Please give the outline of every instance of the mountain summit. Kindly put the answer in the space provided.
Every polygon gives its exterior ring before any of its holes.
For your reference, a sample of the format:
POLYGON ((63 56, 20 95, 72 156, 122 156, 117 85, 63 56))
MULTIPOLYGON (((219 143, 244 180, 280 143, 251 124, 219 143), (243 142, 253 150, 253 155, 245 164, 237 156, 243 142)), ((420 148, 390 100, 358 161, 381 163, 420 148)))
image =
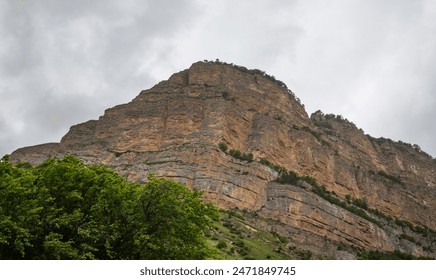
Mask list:
POLYGON ((176 180, 193 189, 203 191, 207 199, 226 209, 237 208, 255 214, 258 226, 265 225, 264 219, 278 221, 271 229, 289 237, 297 244, 325 257, 341 258, 344 254, 352 258, 360 251, 398 251, 419 256, 436 257, 436 161, 416 146, 383 138, 377 139, 366 135, 352 123, 340 116, 318 112, 309 117, 300 101, 283 83, 259 70, 251 70, 225 62, 195 62, 190 68, 175 74, 151 88, 143 91, 131 102, 109 109, 98 119, 73 126, 60 142, 18 149, 11 154, 10 161, 37 164, 50 157, 76 156, 88 163, 111 167, 130 181, 145 182, 149 173, 176 180))

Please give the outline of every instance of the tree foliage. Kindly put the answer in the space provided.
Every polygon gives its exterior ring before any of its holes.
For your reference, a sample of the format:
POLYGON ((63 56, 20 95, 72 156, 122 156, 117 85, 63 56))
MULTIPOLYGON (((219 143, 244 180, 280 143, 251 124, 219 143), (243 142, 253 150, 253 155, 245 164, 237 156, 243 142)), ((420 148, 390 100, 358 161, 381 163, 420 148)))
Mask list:
POLYGON ((209 252, 205 244, 204 233, 218 214, 216 208, 210 204, 201 201, 201 193, 190 190, 181 184, 170 180, 150 177, 147 183, 142 185, 127 182, 119 175, 106 167, 86 165, 74 157, 67 157, 61 160, 50 159, 35 167, 25 164, 13 166, 5 155, 0 162, 0 259, 202 259, 208 257, 209 252))

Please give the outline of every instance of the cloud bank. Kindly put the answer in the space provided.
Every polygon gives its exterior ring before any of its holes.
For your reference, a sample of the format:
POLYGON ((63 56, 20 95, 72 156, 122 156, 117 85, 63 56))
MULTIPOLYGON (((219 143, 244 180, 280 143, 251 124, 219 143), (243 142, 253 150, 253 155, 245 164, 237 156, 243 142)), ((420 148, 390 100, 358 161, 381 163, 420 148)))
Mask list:
POLYGON ((382 136, 419 145, 427 152, 436 157, 436 81, 434 77, 436 64, 436 3, 430 0, 404 1, 347 1, 343 0, 323 1, 227 1, 113 1, 0 1, 0 101, 0 156, 20 147, 39 143, 59 141, 72 125, 99 117, 106 108, 131 101, 142 89, 149 88, 158 81, 166 79, 173 73, 189 67, 194 61, 219 59, 248 67, 261 69, 283 81, 293 90, 306 106, 309 113, 320 109, 326 113, 341 114, 373 136, 382 136))

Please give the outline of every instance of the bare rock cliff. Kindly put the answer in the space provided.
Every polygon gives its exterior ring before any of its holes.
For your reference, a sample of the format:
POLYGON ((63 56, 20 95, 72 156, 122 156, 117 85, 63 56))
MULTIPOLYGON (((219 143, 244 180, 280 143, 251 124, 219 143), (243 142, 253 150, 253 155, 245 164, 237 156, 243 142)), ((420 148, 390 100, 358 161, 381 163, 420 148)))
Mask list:
POLYGON ((175 179, 194 189, 204 191, 207 199, 214 201, 222 208, 237 208, 255 212, 261 217, 280 221, 279 230, 315 251, 324 252, 327 245, 327 256, 334 256, 338 245, 356 247, 364 250, 401 251, 418 255, 435 257, 436 247, 436 161, 415 146, 386 139, 376 139, 366 135, 352 123, 341 117, 317 112, 310 117, 293 93, 282 83, 260 71, 221 63, 199 62, 149 89, 143 91, 129 103, 106 110, 101 118, 73 126, 60 142, 18 149, 11 156, 11 160, 17 162, 24 161, 36 164, 50 157, 76 156, 89 163, 106 165, 114 169, 131 181, 144 182, 150 173, 175 179), (281 184, 276 182, 286 169, 299 175, 297 182, 281 184), (232 149, 253 157, 248 159, 228 152, 232 149), (218 148, 220 143, 227 145, 228 150, 218 148))

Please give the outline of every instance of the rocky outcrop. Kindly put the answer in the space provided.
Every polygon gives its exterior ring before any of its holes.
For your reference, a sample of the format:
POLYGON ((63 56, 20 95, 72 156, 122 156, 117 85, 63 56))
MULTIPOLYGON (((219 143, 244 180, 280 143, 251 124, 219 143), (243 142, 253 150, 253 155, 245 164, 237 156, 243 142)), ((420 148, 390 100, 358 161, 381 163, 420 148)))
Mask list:
POLYGON ((432 158, 414 146, 385 139, 376 139, 366 135, 352 123, 343 118, 318 112, 309 117, 300 102, 284 84, 258 70, 248 70, 242 67, 219 63, 199 62, 149 89, 143 91, 129 103, 109 109, 99 119, 73 126, 60 142, 19 149, 10 155, 12 161, 38 163, 49 157, 60 157, 74 155, 89 163, 105 165, 111 167, 131 181, 144 182, 150 173, 175 179, 194 189, 203 191, 207 199, 214 201, 221 207, 247 209, 264 217, 280 221, 288 232, 303 243, 309 243, 316 247, 318 238, 326 239, 333 244, 344 244, 368 250, 400 251, 436 257, 436 240, 431 230, 436 230, 436 163, 432 158), (280 168, 291 170, 302 176, 316 180, 316 184, 325 187, 325 191, 342 203, 333 203, 311 190, 311 186, 282 185, 273 182, 279 175, 280 168), (253 160, 241 160, 220 149, 218 143, 224 143, 231 149, 253 154, 253 160), (367 205, 362 210, 368 217, 352 213, 353 201, 366 201, 367 205), (267 159, 271 164, 262 164, 261 159, 267 159), (431 233, 424 236, 423 230, 431 233))

